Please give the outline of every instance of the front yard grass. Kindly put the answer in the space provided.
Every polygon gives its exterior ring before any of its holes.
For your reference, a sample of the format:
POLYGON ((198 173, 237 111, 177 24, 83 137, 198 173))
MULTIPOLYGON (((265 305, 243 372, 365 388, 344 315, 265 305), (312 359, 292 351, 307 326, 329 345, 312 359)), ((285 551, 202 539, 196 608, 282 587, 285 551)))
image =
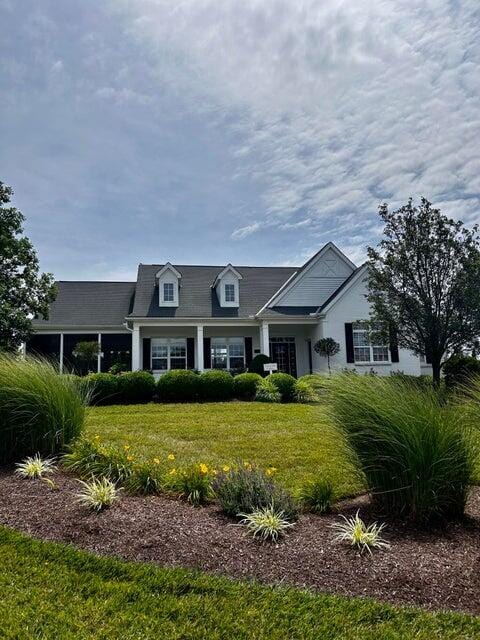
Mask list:
POLYGON ((429 613, 413 608, 398 608, 365 599, 339 597, 294 589, 263 586, 177 569, 164 569, 148 564, 123 562, 115 559, 98 557, 62 544, 37 541, 7 529, 0 527, 0 593, 0 637, 19 640, 60 638, 64 640, 147 639, 152 638, 219 640, 225 638, 267 640, 311 640, 319 638, 326 640, 378 640, 416 639, 463 640, 478 638, 480 633, 480 619, 456 613, 429 613))
POLYGON ((135 458, 166 457, 170 452, 176 456, 175 465, 192 461, 217 466, 246 461, 256 463, 264 468, 275 467, 277 480, 291 490, 297 490, 304 480, 318 474, 332 481, 337 497, 358 492, 361 488, 361 483, 352 465, 348 462, 345 445, 339 434, 329 423, 321 405, 267 404, 248 402, 195 404, 158 404, 94 407, 90 409, 87 420, 87 436, 99 435, 102 441, 121 447, 127 444, 135 458))

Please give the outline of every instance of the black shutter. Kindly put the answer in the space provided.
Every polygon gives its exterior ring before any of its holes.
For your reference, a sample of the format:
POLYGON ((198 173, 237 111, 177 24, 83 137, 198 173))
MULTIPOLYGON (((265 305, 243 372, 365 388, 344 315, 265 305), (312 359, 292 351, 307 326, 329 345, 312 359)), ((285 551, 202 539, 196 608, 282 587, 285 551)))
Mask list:
POLYGON ((195 342, 193 337, 188 337, 187 340, 187 369, 194 369, 195 367, 195 342))
POLYGON ((149 338, 143 338, 143 370, 151 370, 151 339, 149 338))
POLYGON ((211 367, 211 339, 209 338, 204 338, 204 368, 206 369, 210 369, 211 367))
POLYGON ((394 326, 390 326, 390 343, 391 363, 399 363, 399 356, 398 341, 397 332, 394 326))
POLYGON ((345 323, 345 329, 346 351, 346 359, 347 363, 354 363, 355 361, 354 357, 353 334, 353 327, 352 323, 345 323))
POLYGON ((245 362, 247 367, 249 366, 253 358, 253 352, 252 337, 245 337, 245 362))

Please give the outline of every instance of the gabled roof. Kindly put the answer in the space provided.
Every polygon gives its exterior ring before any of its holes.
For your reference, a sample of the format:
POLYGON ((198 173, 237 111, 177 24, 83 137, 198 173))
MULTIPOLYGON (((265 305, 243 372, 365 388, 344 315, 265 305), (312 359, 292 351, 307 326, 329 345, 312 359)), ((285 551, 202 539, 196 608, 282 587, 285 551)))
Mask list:
POLYGON ((220 307, 215 290, 211 286, 218 275, 224 268, 220 266, 208 266, 174 265, 182 274, 182 288, 179 295, 179 307, 158 307, 158 286, 154 276, 164 265, 139 265, 134 307, 129 317, 166 318, 222 318, 253 318, 265 303, 297 269, 293 267, 252 267, 240 266, 234 268, 241 274, 239 307, 220 307))
POLYGON ((170 271, 179 279, 181 279, 182 275, 170 262, 167 262, 156 274, 156 278, 160 278, 166 271, 170 271))
POLYGON ((243 279, 243 277, 240 272, 236 269, 229 263, 216 277, 212 285, 212 288, 216 286, 219 280, 220 280, 229 272, 233 273, 234 276, 239 280, 243 279))
POLYGON ((122 328, 126 317, 131 311, 133 307, 133 298, 135 290, 135 282, 76 281, 57 281, 58 293, 56 300, 50 305, 50 313, 48 322, 41 318, 32 320, 35 328, 47 328, 51 326, 60 326, 65 327, 72 326, 115 327, 122 328))
POLYGON ((326 313, 355 283, 362 274, 366 271, 368 266, 368 262, 365 262, 352 273, 340 286, 317 310, 317 314, 326 313))
POLYGON ((328 242, 297 271, 287 284, 286 282, 273 296, 266 306, 270 307, 280 303, 284 297, 300 280, 324 255, 328 250, 332 250, 339 258, 353 270, 356 270, 356 265, 349 260, 338 248, 334 243, 328 242))

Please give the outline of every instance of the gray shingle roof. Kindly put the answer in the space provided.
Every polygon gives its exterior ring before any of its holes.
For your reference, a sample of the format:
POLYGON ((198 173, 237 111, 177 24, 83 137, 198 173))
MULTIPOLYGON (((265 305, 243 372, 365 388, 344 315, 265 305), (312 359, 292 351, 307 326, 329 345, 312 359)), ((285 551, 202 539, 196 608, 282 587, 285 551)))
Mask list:
POLYGON ((40 318, 33 321, 34 326, 38 328, 52 326, 105 326, 120 327, 124 322, 126 317, 131 310, 135 286, 135 282, 63 281, 57 282, 58 292, 57 299, 51 304, 49 320, 46 321, 40 318))
POLYGON ((155 282, 155 275, 164 265, 140 265, 138 270, 137 285, 132 317, 177 317, 206 318, 210 317, 247 318, 255 315, 280 287, 298 268, 292 267, 250 267, 234 266, 243 275, 239 283, 240 291, 240 308, 224 308, 220 307, 215 290, 211 286, 218 274, 223 270, 225 266, 207 266, 173 265, 182 274, 179 298, 179 306, 175 308, 159 307, 158 286, 155 282))

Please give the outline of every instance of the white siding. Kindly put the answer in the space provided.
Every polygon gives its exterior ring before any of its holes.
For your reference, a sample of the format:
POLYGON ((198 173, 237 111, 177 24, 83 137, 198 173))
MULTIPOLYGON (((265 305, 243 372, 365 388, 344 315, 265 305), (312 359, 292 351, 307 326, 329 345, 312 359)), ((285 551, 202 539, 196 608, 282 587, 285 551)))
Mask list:
MULTIPOLYGON (((347 363, 346 356, 345 323, 354 322, 358 320, 368 319, 370 315, 370 306, 365 297, 367 290, 365 279, 360 279, 333 305, 319 325, 318 334, 322 337, 330 337, 340 344, 340 353, 331 360, 332 369, 355 368, 359 373, 373 370, 380 375, 389 375, 391 371, 400 371, 412 375, 420 375, 420 359, 412 353, 403 349, 399 349, 399 363, 372 364, 347 363)), ((326 359, 314 354, 313 367, 315 371, 328 372, 326 359)))
POLYGON ((280 298, 276 304, 280 306, 319 306, 325 302, 336 289, 349 277, 353 270, 351 266, 344 261, 333 249, 329 248, 319 260, 314 264, 301 276, 299 280, 284 296, 280 298))

